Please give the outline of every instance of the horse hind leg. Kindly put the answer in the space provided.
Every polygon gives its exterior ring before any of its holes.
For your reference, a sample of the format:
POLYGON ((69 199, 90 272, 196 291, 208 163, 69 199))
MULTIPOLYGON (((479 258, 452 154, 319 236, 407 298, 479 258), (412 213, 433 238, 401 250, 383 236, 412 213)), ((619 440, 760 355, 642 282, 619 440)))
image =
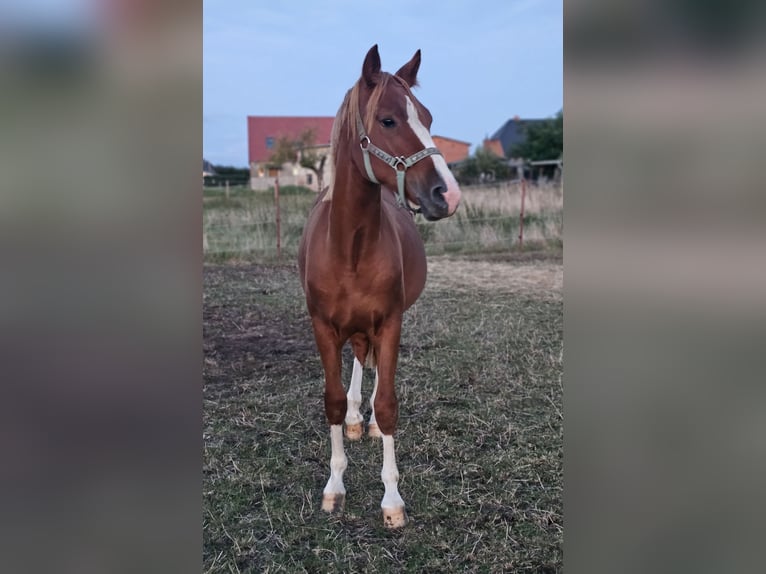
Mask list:
POLYGON ((374 403, 378 388, 378 384, 379 380, 377 368, 376 367, 374 386, 372 394, 370 398, 371 414, 368 426, 368 432, 369 436, 375 438, 379 438, 383 436, 378 426, 375 416, 375 410, 374 403))
POLYGON ((363 432, 363 418, 360 412, 361 400, 361 384, 363 372, 363 367, 359 360, 355 357, 354 359, 352 375, 347 398, 347 408, 345 420, 346 425, 345 432, 346 436, 349 440, 356 441, 361 439, 363 432))
POLYGON ((361 393, 361 384, 363 376, 363 361, 366 365, 370 359, 369 353, 371 348, 368 339, 362 335, 352 337, 351 342, 354 354, 354 360, 351 380, 347 396, 347 408, 345 420, 346 426, 345 432, 346 436, 349 440, 356 441, 360 440, 363 434, 363 424, 364 420, 360 410, 362 400, 361 393))

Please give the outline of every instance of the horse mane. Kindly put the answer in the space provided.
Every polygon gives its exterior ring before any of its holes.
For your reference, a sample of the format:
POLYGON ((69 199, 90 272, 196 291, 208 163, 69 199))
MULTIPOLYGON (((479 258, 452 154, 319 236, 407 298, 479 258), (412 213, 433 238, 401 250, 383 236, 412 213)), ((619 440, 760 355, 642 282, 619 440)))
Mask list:
MULTIPOLYGON (((331 147, 335 150, 342 134, 351 140, 358 139, 356 119, 357 115, 361 115, 359 109, 359 95, 362 79, 360 78, 347 92, 334 120, 331 136, 331 147)), ((373 89, 368 102, 366 111, 362 119, 366 132, 370 132, 381 97, 391 80, 397 81, 405 90, 408 96, 415 98, 406 82, 397 76, 381 71, 379 81, 373 89)))
MULTIPOLYGON (((333 175, 337 167, 338 157, 335 151, 342 136, 354 141, 358 140, 356 117, 361 116, 359 108, 359 95, 362 79, 361 77, 347 92, 334 120, 331 133, 331 155, 333 168, 333 175)), ((365 130, 369 133, 373 124, 378 106, 383 93, 392 79, 400 84, 411 99, 415 99, 408 84, 398 76, 385 72, 380 72, 380 80, 374 87, 369 99, 366 111, 362 120, 365 130)), ((327 194, 323 197, 323 201, 331 201, 334 181, 329 181, 327 194)))

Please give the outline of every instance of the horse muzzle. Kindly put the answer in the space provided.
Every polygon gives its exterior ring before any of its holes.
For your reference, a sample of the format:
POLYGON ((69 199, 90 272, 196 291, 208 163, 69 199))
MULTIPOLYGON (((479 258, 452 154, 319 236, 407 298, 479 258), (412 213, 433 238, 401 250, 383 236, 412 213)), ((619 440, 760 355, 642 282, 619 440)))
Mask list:
POLYGON ((417 195, 419 205, 422 213, 425 218, 430 221, 434 221, 448 217, 454 214, 460 202, 461 192, 454 178, 448 178, 452 181, 445 181, 441 176, 436 184, 421 190, 417 195))

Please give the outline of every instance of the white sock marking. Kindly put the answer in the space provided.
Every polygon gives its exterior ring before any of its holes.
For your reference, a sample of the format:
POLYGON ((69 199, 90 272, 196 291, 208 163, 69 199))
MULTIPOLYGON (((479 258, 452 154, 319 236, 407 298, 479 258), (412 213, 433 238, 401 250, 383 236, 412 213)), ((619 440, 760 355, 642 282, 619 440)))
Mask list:
POLYGON ((370 425, 377 425, 375 415, 374 403, 378 387, 378 371, 376 367, 375 371, 375 375, 374 386, 373 391, 370 398, 371 414, 369 422, 370 425))
POLYGON ((399 475, 395 457, 395 445, 393 436, 389 435, 382 435, 383 449, 383 466, 381 472, 381 478, 384 484, 385 490, 384 496, 381 503, 381 508, 404 508, 404 502, 398 491, 398 483, 399 475))
POLYGON ((363 418, 360 413, 361 399, 361 386, 363 371, 363 366, 355 356, 354 360, 351 380, 347 397, 347 411, 345 419, 346 425, 358 424, 363 422, 363 418))
POLYGON ((331 441, 332 451, 330 465, 331 471, 331 475, 324 490, 324 494, 341 494, 345 495, 346 491, 343 482, 343 474, 347 466, 347 458, 344 451, 342 425, 331 425, 330 429, 331 433, 331 441))
MULTIPOLYGON (((452 173, 449 169, 443 156, 439 155, 431 155, 430 158, 433 162, 436 170, 442 178, 447 188, 443 198, 448 202, 450 216, 457 209, 460 199, 461 193, 458 185, 452 173)), ((415 106, 409 97, 405 95, 407 112, 407 121, 411 128, 418 137, 425 148, 432 147, 436 147, 431 137, 429 130, 424 126, 420 120, 415 106)))

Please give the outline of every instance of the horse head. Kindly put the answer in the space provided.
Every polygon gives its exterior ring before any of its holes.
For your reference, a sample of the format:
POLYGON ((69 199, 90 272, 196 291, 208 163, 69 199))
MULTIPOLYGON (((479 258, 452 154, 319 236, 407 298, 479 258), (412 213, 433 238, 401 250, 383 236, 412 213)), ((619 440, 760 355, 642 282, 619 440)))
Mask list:
POLYGON ((409 203, 416 205, 427 220, 436 220, 451 216, 457 210, 461 194, 459 186, 430 135, 431 113, 413 94, 411 88, 417 84, 417 74, 421 59, 420 50, 393 75, 381 71, 381 64, 377 44, 367 52, 362 68, 362 75, 358 83, 358 114, 356 122, 356 133, 359 143, 352 155, 352 159, 359 170, 370 180, 390 189, 397 190, 399 203, 411 209, 409 203))

